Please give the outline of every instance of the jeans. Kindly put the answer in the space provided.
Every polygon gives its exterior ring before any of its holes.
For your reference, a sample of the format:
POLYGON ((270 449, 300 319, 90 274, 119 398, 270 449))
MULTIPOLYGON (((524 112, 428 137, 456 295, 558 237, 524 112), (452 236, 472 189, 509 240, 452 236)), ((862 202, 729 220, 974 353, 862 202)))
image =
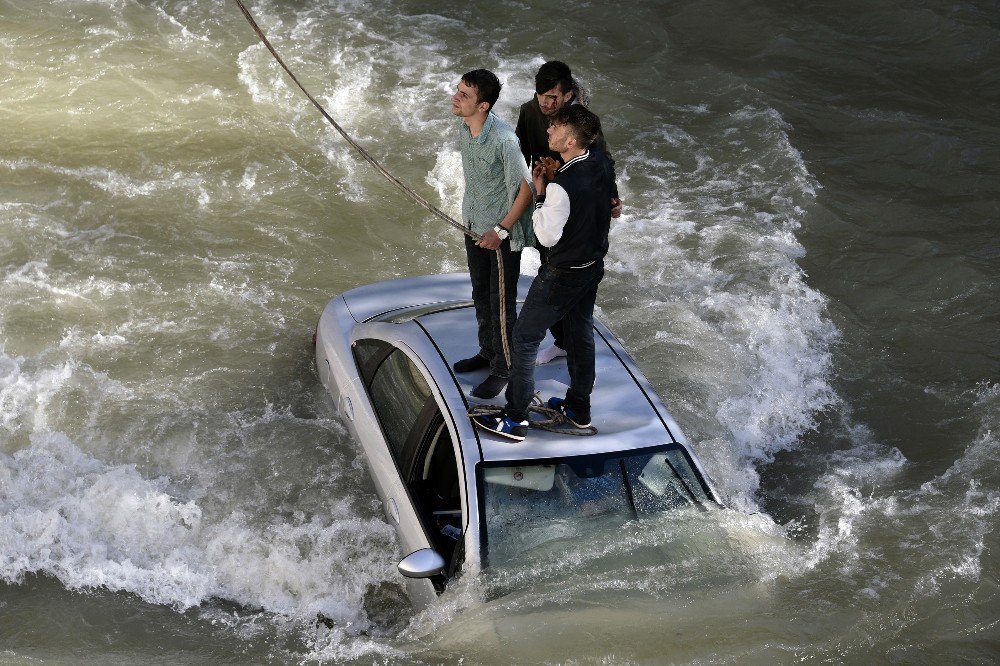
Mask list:
MULTIPOLYGON (((554 345, 559 348, 565 350, 565 345, 563 333, 563 326, 561 320, 552 325, 549 330, 553 338, 554 345)), ((548 253, 549 249, 539 243, 536 242, 536 248, 539 252, 541 263, 543 264, 547 263, 548 253)))
POLYGON ((538 348, 548 328, 557 322, 562 322, 570 385, 565 397, 567 407, 575 411, 588 411, 595 378, 595 354, 593 316, 598 286, 604 274, 603 261, 598 261, 585 268, 556 268, 544 264, 532 284, 514 327, 512 346, 512 365, 506 393, 506 415, 515 420, 525 420, 534 389, 534 371, 538 348))
MULTIPOLYGON (((500 301, 498 271, 496 252, 478 247, 473 239, 466 236, 466 250, 472 286, 472 293, 478 327, 479 354, 490 361, 490 374, 505 378, 509 376, 509 369, 503 350, 500 323, 500 301)), ((503 242, 500 249, 504 267, 507 337, 510 342, 516 315, 516 301, 521 252, 510 251, 509 239, 503 242)))

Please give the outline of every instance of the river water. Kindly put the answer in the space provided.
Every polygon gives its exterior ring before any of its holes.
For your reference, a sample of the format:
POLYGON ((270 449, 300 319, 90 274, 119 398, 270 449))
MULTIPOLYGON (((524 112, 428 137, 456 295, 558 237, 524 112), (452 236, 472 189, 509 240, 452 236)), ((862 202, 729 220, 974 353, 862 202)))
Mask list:
MULTIPOLYGON (((359 453, 317 381, 310 338, 323 305, 334 294, 374 280, 463 269, 462 239, 406 200, 352 153, 270 59, 233 3, 220 0, 0 0, 0 390, 0 664, 403 663, 994 663, 1000 653, 998 578, 1000 371, 1000 5, 994 1, 777 2, 726 0, 567 5, 499 0, 459 3, 253 0, 249 6, 292 68, 341 124, 393 172, 437 205, 458 215, 462 184, 449 96, 462 72, 485 65, 506 83, 496 112, 511 121, 533 91, 532 73, 547 59, 564 59, 590 91, 618 165, 625 215, 615 223, 599 309, 672 410, 731 510, 639 524, 505 581, 466 576, 427 610, 414 612, 399 595, 396 546, 359 453)), ((537 268, 537 257, 526 251, 523 273, 537 268)))

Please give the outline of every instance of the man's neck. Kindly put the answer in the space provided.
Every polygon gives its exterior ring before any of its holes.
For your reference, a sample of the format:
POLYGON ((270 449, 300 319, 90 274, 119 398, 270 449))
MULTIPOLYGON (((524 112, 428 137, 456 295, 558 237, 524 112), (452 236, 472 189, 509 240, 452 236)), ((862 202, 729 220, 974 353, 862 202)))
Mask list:
POLYGON ((473 138, 475 138, 479 136, 488 117, 488 112, 483 113, 478 113, 474 115, 463 118, 463 120, 468 127, 473 138))
POLYGON ((566 152, 561 152, 560 155, 562 159, 564 164, 568 163, 569 161, 586 153, 588 150, 576 147, 575 147, 570 150, 566 152))

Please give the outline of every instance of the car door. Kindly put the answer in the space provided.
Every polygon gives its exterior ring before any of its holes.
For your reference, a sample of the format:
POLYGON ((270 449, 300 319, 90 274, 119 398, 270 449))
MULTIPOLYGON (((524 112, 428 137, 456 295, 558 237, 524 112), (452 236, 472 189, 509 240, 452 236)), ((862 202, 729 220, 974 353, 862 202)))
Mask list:
MULTIPOLYGON (((462 519, 457 467, 452 439, 438 405, 423 372, 403 350, 382 340, 362 339, 355 342, 354 351, 361 377, 371 402, 385 447, 378 459, 370 461, 384 497, 386 513, 397 531, 403 555, 428 547, 437 549, 454 570, 461 556, 460 548, 462 519)), ((426 600, 444 588, 445 576, 422 580, 408 580, 411 595, 426 600)))

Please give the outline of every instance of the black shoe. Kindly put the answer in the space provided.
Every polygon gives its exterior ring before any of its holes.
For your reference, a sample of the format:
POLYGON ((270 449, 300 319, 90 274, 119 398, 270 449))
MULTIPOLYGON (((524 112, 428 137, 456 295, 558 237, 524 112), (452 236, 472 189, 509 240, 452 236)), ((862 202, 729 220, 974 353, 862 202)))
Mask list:
POLYGON ((456 373, 467 373, 489 367, 491 361, 478 353, 475 356, 465 359, 460 360, 453 364, 453 368, 456 373))
POLYGON ((557 397, 552 397, 547 402, 548 407, 562 413, 568 423, 578 428, 583 429, 591 427, 591 423, 590 410, 575 410, 571 409, 566 405, 565 400, 557 397))
POLYGON ((480 384, 471 391, 472 396, 483 399, 490 399, 495 397, 500 394, 508 383, 508 379, 491 374, 480 384))

